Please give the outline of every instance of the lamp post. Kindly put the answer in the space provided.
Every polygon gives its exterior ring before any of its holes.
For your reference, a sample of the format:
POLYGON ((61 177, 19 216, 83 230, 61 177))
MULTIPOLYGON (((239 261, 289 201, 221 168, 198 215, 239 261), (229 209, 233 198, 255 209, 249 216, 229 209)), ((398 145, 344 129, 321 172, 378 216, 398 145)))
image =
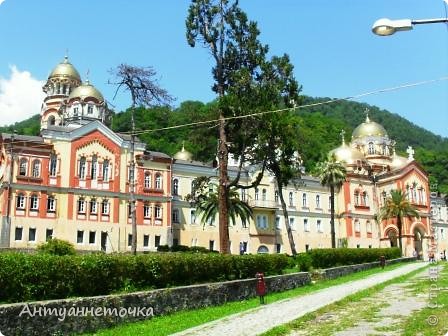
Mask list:
POLYGON ((414 25, 422 24, 441 23, 448 23, 448 18, 424 19, 419 20, 403 19, 397 20, 393 20, 386 18, 382 18, 374 22, 372 28, 372 32, 377 35, 382 36, 388 36, 393 34, 398 31, 403 31, 412 30, 414 25))

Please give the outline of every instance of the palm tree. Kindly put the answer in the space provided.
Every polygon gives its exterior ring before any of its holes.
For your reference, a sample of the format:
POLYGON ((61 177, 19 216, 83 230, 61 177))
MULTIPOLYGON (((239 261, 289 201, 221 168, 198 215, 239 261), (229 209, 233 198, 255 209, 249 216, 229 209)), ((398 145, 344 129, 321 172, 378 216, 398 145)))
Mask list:
POLYGON ((411 218, 411 217, 420 218, 417 210, 410 203, 407 198, 407 195, 401 190, 390 190, 390 197, 386 198, 385 205, 380 209, 379 218, 381 222, 383 219, 396 218, 396 224, 398 231, 399 245, 401 253, 403 255, 402 242, 402 225, 404 217, 411 218))
MULTIPOLYGON (((248 204, 248 203, 240 199, 239 194, 236 188, 229 189, 228 197, 228 201, 229 209, 228 207, 229 218, 234 226, 236 223, 236 217, 240 217, 243 223, 248 222, 253 215, 253 210, 248 204)), ((219 197, 215 187, 213 189, 209 191, 206 197, 202 197, 197 204, 196 209, 198 215, 201 215, 201 221, 204 226, 208 222, 213 221, 218 213, 219 209, 219 197)))
POLYGON ((331 199, 330 206, 331 218, 330 222, 331 230, 331 240, 332 248, 336 248, 335 227, 335 209, 334 204, 335 192, 339 191, 346 179, 346 174, 347 172, 345 166, 341 162, 337 161, 333 154, 327 161, 321 162, 317 165, 317 170, 321 185, 328 187, 330 190, 331 199))

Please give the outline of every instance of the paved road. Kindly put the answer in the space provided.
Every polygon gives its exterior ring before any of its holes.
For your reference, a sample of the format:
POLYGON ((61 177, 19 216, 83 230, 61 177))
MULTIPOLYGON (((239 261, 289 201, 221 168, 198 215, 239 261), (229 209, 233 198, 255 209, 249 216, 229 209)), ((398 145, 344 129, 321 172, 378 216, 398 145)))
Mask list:
POLYGON ((232 315, 172 335, 176 336, 253 336, 258 335, 267 331, 278 325, 282 325, 298 318, 308 313, 340 300, 347 296, 389 280, 421 268, 427 265, 426 263, 411 263, 391 271, 370 276, 366 278, 340 285, 335 286, 320 290, 311 294, 279 301, 269 304, 244 312, 232 315))

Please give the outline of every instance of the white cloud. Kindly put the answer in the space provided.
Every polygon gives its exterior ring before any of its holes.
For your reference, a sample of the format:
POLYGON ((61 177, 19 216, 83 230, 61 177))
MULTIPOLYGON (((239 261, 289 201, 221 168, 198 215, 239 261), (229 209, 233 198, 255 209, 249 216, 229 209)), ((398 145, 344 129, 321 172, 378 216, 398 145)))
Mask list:
MULTIPOLYGON (((6 0, 0 0, 0 6, 4 1, 6 0)), ((0 336, 1 336, 1 335, 0 334, 0 336)))
POLYGON ((15 122, 24 120, 36 114, 40 113, 40 109, 44 96, 42 89, 43 81, 40 81, 32 77, 31 73, 27 71, 21 71, 15 66, 10 66, 11 74, 9 79, 3 78, 0 77, 0 124, 1 126, 13 124, 15 122))

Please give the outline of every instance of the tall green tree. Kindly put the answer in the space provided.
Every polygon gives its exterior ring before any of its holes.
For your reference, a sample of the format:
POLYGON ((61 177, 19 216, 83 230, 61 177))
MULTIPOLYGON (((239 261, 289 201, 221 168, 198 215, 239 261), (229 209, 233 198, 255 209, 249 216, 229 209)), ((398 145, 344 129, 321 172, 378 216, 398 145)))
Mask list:
POLYGON ((322 185, 328 187, 330 190, 330 200, 331 198, 330 206, 331 220, 330 218, 331 234, 331 240, 332 248, 336 248, 335 221, 335 195, 340 189, 343 185, 346 179, 346 175, 347 173, 346 169, 342 163, 336 160, 334 155, 327 160, 319 163, 316 168, 320 181, 322 185))
POLYGON ((403 254, 402 241, 402 231, 403 219, 406 218, 412 219, 413 218, 420 218, 419 214, 416 208, 411 205, 407 198, 406 193, 399 189, 395 190, 391 190, 389 195, 386 199, 385 205, 380 208, 379 217, 380 220, 392 218, 396 218, 396 224, 398 231, 399 241, 399 245, 401 253, 403 254))
MULTIPOLYGON (((243 78, 250 82, 254 80, 267 52, 267 47, 262 45, 258 40, 259 31, 255 22, 249 22, 246 15, 238 6, 238 1, 228 0, 192 0, 186 21, 186 34, 189 45, 193 47, 199 42, 208 49, 212 56, 214 63, 212 71, 214 79, 213 91, 217 93, 220 104, 230 87, 243 78)), ((229 236, 228 227, 229 223, 228 204, 230 186, 228 174, 228 135, 229 131, 227 127, 226 118, 239 112, 230 108, 225 109, 219 104, 218 114, 219 118, 218 127, 218 138, 219 182, 218 192, 219 208, 219 221, 220 253, 229 253, 229 236)))

